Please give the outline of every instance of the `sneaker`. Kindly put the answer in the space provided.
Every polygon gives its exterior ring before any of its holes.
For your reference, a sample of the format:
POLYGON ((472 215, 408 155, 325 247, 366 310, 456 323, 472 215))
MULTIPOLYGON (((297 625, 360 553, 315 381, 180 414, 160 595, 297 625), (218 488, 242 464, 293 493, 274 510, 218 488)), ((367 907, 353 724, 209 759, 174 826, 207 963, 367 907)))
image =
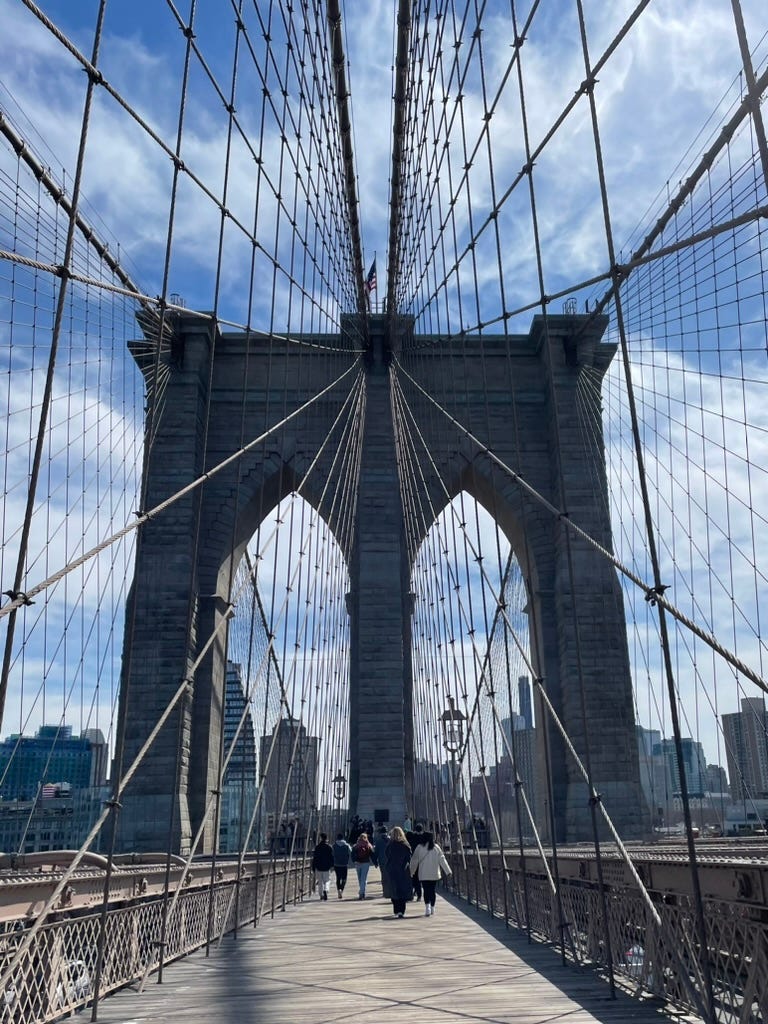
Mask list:
POLYGON ((426 905, 424 913, 426 917, 431 916, 431 909, 430 905, 426 905))
POLYGON ((434 914, 436 911, 436 905, 432 905, 431 908, 431 914, 434 914))
POLYGON ((397 917, 401 919, 404 918, 404 914, 401 912, 400 911, 397 915, 397 917))
POLYGON ((337 889, 338 895, 338 899, 342 899, 343 898, 341 889, 339 889, 338 891, 337 889))

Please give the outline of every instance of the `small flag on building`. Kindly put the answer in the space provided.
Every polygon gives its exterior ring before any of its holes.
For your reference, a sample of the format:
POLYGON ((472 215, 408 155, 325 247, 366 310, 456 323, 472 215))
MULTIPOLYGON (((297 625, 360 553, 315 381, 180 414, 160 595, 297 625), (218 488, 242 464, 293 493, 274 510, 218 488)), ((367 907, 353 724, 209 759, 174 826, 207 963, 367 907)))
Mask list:
POLYGON ((376 270, 376 259, 374 258, 367 276, 366 283, 366 289, 368 294, 377 289, 376 270))
POLYGON ((58 788, 56 784, 49 783, 42 785, 41 792, 41 799, 51 799, 56 797, 58 788))

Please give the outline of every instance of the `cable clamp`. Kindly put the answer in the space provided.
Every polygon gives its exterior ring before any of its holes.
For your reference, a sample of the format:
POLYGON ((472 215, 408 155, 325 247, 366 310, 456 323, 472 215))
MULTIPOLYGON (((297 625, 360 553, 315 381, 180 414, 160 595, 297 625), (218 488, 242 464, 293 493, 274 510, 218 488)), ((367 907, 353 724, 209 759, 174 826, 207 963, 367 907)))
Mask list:
POLYGON ((669 589, 668 585, 660 584, 656 586, 648 588, 645 594, 645 601, 649 603, 651 607, 655 607, 659 598, 663 597, 665 591, 669 589))
POLYGON ((590 807, 596 806, 602 803, 602 794, 595 792, 589 797, 589 803, 590 807))
POLYGON ((10 589, 3 592, 4 595, 9 597, 11 601, 15 601, 19 600, 23 605, 28 606, 33 605, 35 602, 30 598, 26 592, 19 590, 14 590, 10 589))

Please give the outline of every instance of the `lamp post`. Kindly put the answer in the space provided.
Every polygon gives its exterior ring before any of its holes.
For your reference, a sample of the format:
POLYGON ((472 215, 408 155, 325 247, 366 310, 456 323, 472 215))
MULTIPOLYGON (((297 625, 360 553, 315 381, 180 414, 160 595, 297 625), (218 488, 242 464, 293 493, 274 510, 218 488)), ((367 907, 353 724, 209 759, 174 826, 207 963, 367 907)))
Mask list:
MULTIPOLYGON (((458 780, 456 764, 456 755, 462 748, 464 741, 464 725, 467 717, 455 706, 454 697, 448 696, 449 708, 443 712, 440 719, 443 736, 443 746, 451 754, 451 783, 454 808, 454 815, 458 818, 459 811, 458 802, 458 780)), ((461 837, 461 826, 457 821, 459 842, 461 837)))
POLYGON ((340 767, 332 781, 333 785, 333 795, 338 804, 337 813, 336 832, 340 832, 341 806, 346 794, 346 779, 340 767))

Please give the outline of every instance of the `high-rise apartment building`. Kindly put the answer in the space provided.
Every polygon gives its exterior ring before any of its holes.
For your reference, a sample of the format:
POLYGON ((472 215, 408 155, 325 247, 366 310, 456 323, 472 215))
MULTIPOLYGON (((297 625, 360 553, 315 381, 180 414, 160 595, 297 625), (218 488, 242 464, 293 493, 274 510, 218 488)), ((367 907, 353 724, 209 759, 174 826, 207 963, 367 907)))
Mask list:
POLYGON ((741 712, 722 715, 723 732, 725 739, 731 794, 735 802, 747 799, 760 799, 768 797, 768 714, 763 697, 750 697, 741 699, 741 712))
MULTIPOLYGON (((702 744, 689 737, 682 737, 681 741, 682 755, 688 793, 692 797, 702 797, 707 791, 707 767, 702 744)), ((665 788, 675 797, 680 795, 681 791, 680 773, 675 743, 674 739, 663 739, 653 744, 652 753, 653 759, 660 757, 664 763, 666 775, 665 788)))
POLYGON ((260 743, 260 758, 259 769, 264 789, 263 806, 264 813, 280 815, 281 811, 283 817, 292 818, 306 814, 310 807, 317 804, 318 797, 317 790, 319 739, 307 734, 305 727, 297 720, 290 718, 281 718, 276 725, 271 736, 262 736, 260 743))

